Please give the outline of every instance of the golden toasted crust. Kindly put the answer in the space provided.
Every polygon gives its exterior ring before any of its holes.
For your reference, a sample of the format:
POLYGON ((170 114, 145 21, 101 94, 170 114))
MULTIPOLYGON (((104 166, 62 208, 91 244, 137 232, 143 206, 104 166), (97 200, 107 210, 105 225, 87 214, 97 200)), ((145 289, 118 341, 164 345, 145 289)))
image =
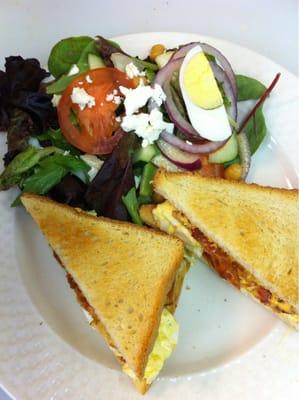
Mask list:
POLYGON ((36 222, 68 272, 73 278, 86 298, 89 304, 93 307, 98 318, 116 347, 130 367, 138 376, 142 378, 148 357, 156 337, 162 311, 168 291, 170 290, 183 257, 183 245, 181 241, 165 234, 124 222, 111 220, 106 218, 98 218, 68 206, 59 204, 44 197, 31 194, 24 194, 21 198, 23 203, 36 222))
POLYGON ((154 189, 171 203, 179 210, 184 213, 191 223, 197 227, 211 240, 219 246, 245 268, 252 273, 260 284, 285 301, 298 309, 298 223, 299 219, 298 196, 298 190, 281 189, 219 179, 204 177, 190 173, 173 173, 160 170, 156 173, 154 180, 154 189))

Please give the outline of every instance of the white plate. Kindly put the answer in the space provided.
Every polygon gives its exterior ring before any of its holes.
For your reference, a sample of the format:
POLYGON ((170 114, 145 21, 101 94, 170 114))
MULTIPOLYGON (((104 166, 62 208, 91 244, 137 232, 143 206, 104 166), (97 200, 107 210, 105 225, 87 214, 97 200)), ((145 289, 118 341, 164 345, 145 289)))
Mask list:
MULTIPOLYGON (((103 340, 88 325, 64 277, 64 273, 53 258, 45 241, 29 216, 21 208, 15 211, 8 208, 14 193, 0 193, 0 241, 2 249, 0 255, 0 381, 4 387, 19 399, 92 399, 96 398, 131 399, 139 398, 126 376, 119 371, 119 367, 103 340)), ((185 398, 196 399, 200 392, 204 399, 234 399, 245 391, 249 395, 255 393, 255 384, 263 383, 262 391, 276 387, 275 394, 283 393, 286 384, 290 395, 295 392, 294 365, 299 367, 298 359, 281 360, 274 350, 276 341, 289 330, 262 308, 219 279, 211 270, 201 264, 193 267, 185 282, 179 307, 176 316, 181 325, 179 343, 175 352, 161 373, 161 379, 153 385, 148 396, 154 399, 180 399, 184 393, 185 398), (281 375, 281 367, 284 363, 286 373, 281 375), (267 357, 272 354, 271 362, 267 357)), ((269 130, 267 139, 254 158, 249 180, 268 185, 287 187, 296 186, 297 179, 295 171, 296 153, 296 140, 293 135, 297 128, 296 117, 298 106, 297 79, 281 67, 253 52, 230 43, 193 34, 171 33, 146 33, 115 38, 129 53, 145 56, 153 43, 162 42, 169 47, 199 39, 215 45, 229 58, 236 72, 247 74, 257 78, 268 84, 279 70, 283 75, 275 91, 264 107, 269 130), (287 156, 283 149, 289 150, 287 156)), ((280 349, 281 354, 293 353, 296 345, 296 334, 290 332, 280 349)), ((4 137, 2 137, 1 152, 5 152, 4 137)))

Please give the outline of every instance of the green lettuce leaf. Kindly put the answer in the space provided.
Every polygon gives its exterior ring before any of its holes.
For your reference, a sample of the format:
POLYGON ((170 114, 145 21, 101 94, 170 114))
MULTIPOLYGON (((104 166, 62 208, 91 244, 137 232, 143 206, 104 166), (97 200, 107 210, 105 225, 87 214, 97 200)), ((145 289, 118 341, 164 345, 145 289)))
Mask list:
POLYGON ((60 150, 53 147, 48 147, 43 149, 39 149, 29 146, 22 152, 17 155, 8 165, 4 170, 0 176, 0 190, 6 190, 15 185, 19 184, 23 180, 25 175, 33 169, 44 157, 48 156, 53 153, 60 150))
POLYGON ((139 225, 143 225, 142 221, 139 215, 139 206, 137 198, 135 186, 134 188, 133 186, 125 196, 122 196, 122 200, 126 207, 131 218, 134 223, 139 225))

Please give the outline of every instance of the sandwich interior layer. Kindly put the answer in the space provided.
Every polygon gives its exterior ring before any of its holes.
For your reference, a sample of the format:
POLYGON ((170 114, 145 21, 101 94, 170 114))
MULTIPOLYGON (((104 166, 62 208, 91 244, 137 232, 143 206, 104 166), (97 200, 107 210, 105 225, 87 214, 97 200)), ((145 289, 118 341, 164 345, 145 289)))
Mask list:
MULTIPOLYGON (((166 303, 162 313, 157 336, 152 350, 148 358, 143 377, 138 377, 128 365, 120 352, 115 346, 111 337, 97 316, 93 307, 88 302, 82 291, 69 272, 66 272, 66 277, 71 288, 75 291, 78 303, 89 314, 92 319, 90 325, 100 332, 105 339, 108 345, 122 366, 123 371, 132 378, 137 388, 144 394, 149 386, 157 376, 162 368, 166 359, 170 356, 176 345, 178 337, 178 332, 179 328, 178 324, 172 315, 176 309, 184 277, 190 266, 188 261, 183 259, 177 273, 176 277, 170 290, 167 296, 166 303)), ((58 256, 54 253, 55 257, 62 267, 64 268, 58 256)))
MULTIPOLYGON (((161 230, 165 230, 181 237, 182 225, 190 231, 188 237, 192 236, 200 245, 202 249, 204 258, 220 276, 242 291, 250 295, 280 316, 283 319, 288 319, 286 320, 296 327, 299 323, 299 317, 295 308, 261 285, 257 282, 255 277, 213 242, 208 239, 198 228, 194 227, 186 217, 168 202, 166 201, 158 205, 153 210, 153 215, 161 230), (171 207, 171 218, 169 217, 170 211, 171 207), (167 208, 167 213, 163 212, 167 208)), ((189 239, 189 250, 192 243, 191 244, 189 239)))

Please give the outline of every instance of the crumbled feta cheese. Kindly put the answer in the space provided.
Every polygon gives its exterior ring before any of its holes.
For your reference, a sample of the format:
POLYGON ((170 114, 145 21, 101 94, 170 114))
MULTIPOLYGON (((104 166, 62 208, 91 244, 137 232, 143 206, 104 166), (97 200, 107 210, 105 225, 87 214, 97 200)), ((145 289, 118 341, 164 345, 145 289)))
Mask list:
POLYGON ((187 140, 185 141, 188 145, 192 145, 192 142, 191 142, 187 140))
POLYGON ((112 101, 114 97, 113 93, 109 94, 107 94, 106 99, 106 101, 111 102, 112 102, 112 101))
POLYGON ((122 120, 120 116, 116 116, 118 117, 115 117, 115 121, 117 122, 121 122, 121 120, 122 120))
POLYGON ((124 104, 127 115, 131 115, 138 111, 141 107, 145 106, 149 99, 152 98, 159 107, 166 98, 166 96, 163 90, 159 84, 155 84, 154 89, 150 86, 139 85, 136 89, 129 89, 125 87, 121 86, 119 88, 121 92, 125 97, 124 104))
POLYGON ((94 155, 86 154, 82 155, 80 157, 90 168, 89 172, 88 170, 88 176, 89 174, 90 181, 92 181, 102 166, 103 163, 104 162, 94 155))
POLYGON ((122 99, 121 96, 117 96, 118 92, 117 90, 114 90, 113 93, 107 94, 106 97, 106 101, 108 102, 112 102, 117 105, 119 105, 120 104, 122 99))
POLYGON ((51 101, 53 106, 56 107, 57 107, 62 96, 63 95, 55 94, 54 94, 51 101))
POLYGON ((142 147, 146 147, 146 146, 155 142, 159 138, 161 131, 165 130, 169 133, 173 133, 174 125, 170 123, 163 121, 163 115, 158 109, 154 109, 149 114, 143 113, 131 115, 126 115, 123 119, 121 125, 122 129, 127 132, 134 131, 136 135, 143 139, 142 143, 142 147))
POLYGON ((113 102, 117 105, 119 105, 121 102, 122 98, 119 96, 114 96, 113 102))
POLYGON ((118 95, 118 90, 116 89, 113 90, 113 95, 118 95))
POLYGON ((67 150, 63 152, 64 157, 65 156, 70 154, 70 152, 71 151, 67 150))
POLYGON ((77 65, 75 63, 70 69, 68 73, 68 76, 72 76, 78 74, 80 71, 77 65))
POLYGON ((93 82, 89 74, 85 77, 85 78, 88 84, 89 83, 93 83, 93 82))
POLYGON ((72 91, 71 98, 71 99, 74 104, 78 104, 81 111, 87 106, 89 108, 93 108, 91 107, 95 106, 95 98, 87 93, 83 88, 74 87, 72 91))
POLYGON ((166 95, 163 90, 161 86, 155 83, 153 91, 152 96, 151 96, 153 100, 154 100, 157 105, 157 106, 161 106, 162 104, 166 99, 166 95))
POLYGON ((128 64, 127 64, 125 68, 126 76, 127 74, 128 78, 133 79, 134 77, 138 77, 140 73, 138 68, 132 62, 128 64))
POLYGON ((133 89, 129 89, 122 86, 119 87, 121 88, 119 88, 121 92, 125 97, 124 104, 126 112, 127 115, 131 115, 138 111, 141 107, 145 106, 149 99, 151 98, 152 94, 152 88, 149 86, 138 86, 137 88, 133 89))

